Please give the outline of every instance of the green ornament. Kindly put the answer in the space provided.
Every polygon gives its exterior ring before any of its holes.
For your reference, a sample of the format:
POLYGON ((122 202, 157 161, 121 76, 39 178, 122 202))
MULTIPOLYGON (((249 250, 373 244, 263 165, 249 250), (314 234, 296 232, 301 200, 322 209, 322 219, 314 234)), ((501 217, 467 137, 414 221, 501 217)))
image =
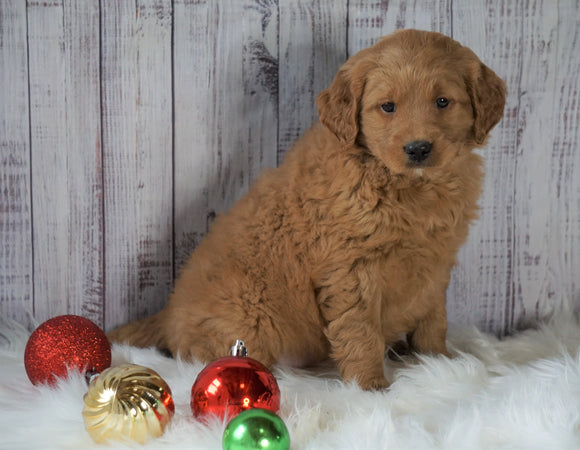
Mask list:
POLYGON ((223 450, 258 450, 262 449, 275 450, 288 450, 290 447, 290 439, 288 430, 283 421, 274 413, 268 410, 258 408, 254 408, 241 412, 230 421, 226 428, 223 437, 222 444, 223 450))

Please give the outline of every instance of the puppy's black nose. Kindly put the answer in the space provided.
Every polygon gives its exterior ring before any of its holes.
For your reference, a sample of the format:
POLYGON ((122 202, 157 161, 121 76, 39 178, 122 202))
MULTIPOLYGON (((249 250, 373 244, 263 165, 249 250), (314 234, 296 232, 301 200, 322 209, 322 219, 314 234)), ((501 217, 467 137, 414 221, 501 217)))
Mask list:
POLYGON ((432 144, 430 142, 423 140, 418 140, 407 143, 404 147, 404 150, 408 157, 411 162, 419 163, 425 161, 428 157, 431 152, 432 148, 432 144))

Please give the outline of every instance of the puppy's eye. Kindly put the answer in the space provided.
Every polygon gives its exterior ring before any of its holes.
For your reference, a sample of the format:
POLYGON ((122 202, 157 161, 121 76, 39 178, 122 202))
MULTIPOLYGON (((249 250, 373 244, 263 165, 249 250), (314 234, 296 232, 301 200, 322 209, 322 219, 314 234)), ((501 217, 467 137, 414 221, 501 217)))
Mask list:
POLYGON ((389 102, 388 102, 381 105, 381 109, 385 112, 390 114, 395 112, 396 111, 396 107, 395 103, 389 102))
POLYGON ((447 98, 441 97, 439 98, 437 98, 436 103, 437 108, 442 109, 446 108, 449 104, 449 100, 447 98))

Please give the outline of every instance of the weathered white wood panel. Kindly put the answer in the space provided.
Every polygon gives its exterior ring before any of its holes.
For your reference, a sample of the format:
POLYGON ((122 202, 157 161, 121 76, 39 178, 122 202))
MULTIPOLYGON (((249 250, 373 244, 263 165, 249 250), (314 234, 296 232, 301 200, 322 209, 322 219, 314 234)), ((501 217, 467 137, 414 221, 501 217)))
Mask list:
POLYGON ((480 217, 459 257, 447 297, 450 321, 474 324, 501 333, 562 308, 574 308, 580 300, 577 276, 580 271, 580 171, 579 132, 580 13, 578 0, 440 0, 432 2, 392 0, 179 0, 10 2, 0 0, 0 297, 0 312, 26 323, 26 311, 33 311, 39 321, 64 312, 82 314, 109 328, 157 310, 165 303, 174 275, 208 229, 216 214, 225 211, 244 193, 263 168, 275 166, 316 117, 315 98, 330 82, 345 58, 398 28, 411 27, 445 32, 470 47, 508 83, 510 92, 505 116, 482 153, 487 165, 480 217))
POLYGON ((33 276, 31 229, 30 157, 29 140, 29 116, 26 5, 24 2, 2 2, 0 4, 0 199, 0 311, 8 317, 12 317, 25 324, 27 320, 27 312, 32 313, 33 307, 33 276))
MULTIPOLYGON (((567 296, 568 307, 572 307, 571 282, 574 278, 567 267, 560 265, 555 275, 554 266, 562 252, 567 253, 574 232, 566 234, 563 247, 551 238, 558 230, 562 204, 555 192, 559 177, 549 168, 559 163, 557 156, 562 150, 556 145, 554 125, 561 107, 553 98, 558 89, 556 78, 559 65, 555 47, 561 37, 566 41, 572 37, 569 30, 560 36, 558 10, 551 1, 537 2, 494 2, 486 6, 488 21, 481 22, 481 11, 471 2, 454 1, 454 32, 456 37, 472 47, 508 84, 509 93, 505 117, 493 133, 488 146, 483 152, 486 163, 486 176, 480 221, 474 226, 468 243, 460 254, 460 266, 455 276, 451 299, 451 310, 459 322, 473 321, 490 330, 508 332, 523 323, 535 321, 560 308, 567 296), (475 263, 475 270, 469 268, 475 263)), ((579 27, 577 15, 571 15, 567 21, 572 29, 579 27)), ((563 59, 577 60, 570 51, 563 59)))
POLYGON ((507 82, 509 91, 504 117, 497 127, 493 130, 487 146, 481 152, 484 157, 486 177, 481 202, 480 220, 472 227, 469 239, 459 256, 459 265, 455 271, 448 299, 451 321, 474 322, 492 331, 509 331, 513 328, 514 284, 515 200, 516 191, 517 151, 520 99, 519 87, 523 66, 521 55, 523 40, 523 23, 529 12, 522 1, 501 1, 481 3, 474 3, 468 0, 453 0, 454 23, 453 32, 454 37, 474 50, 480 58, 507 82))
POLYGON ((277 41, 278 17, 276 3, 272 1, 230 0, 217 2, 175 2, 175 67, 174 71, 175 87, 175 224, 177 271, 206 232, 216 214, 227 211, 238 198, 242 196, 262 169, 276 166, 277 139, 278 69, 277 63, 278 53, 277 41))
MULTIPOLYGON (((563 294, 558 286, 563 281, 560 277, 566 272, 560 264, 559 254, 567 249, 561 248, 559 239, 551 239, 551 231, 561 227, 554 220, 560 221, 564 219, 561 197, 557 192, 557 184, 550 182, 562 162, 560 149, 555 146, 554 126, 560 107, 554 95, 557 90, 556 77, 559 71, 557 56, 559 35, 558 24, 558 8, 550 8, 551 0, 528 2, 522 25, 522 44, 521 48, 522 64, 518 93, 518 120, 514 183, 513 266, 512 297, 508 299, 510 316, 508 326, 514 326, 514 320, 537 319, 536 314, 552 310, 554 297, 563 294), (534 158, 530 158, 526 150, 535 146, 539 149, 534 158), (536 205, 545 205, 541 209, 536 205)), ((569 35, 562 35, 563 39, 569 39, 569 35)))
POLYGON ((358 51, 375 43, 379 38, 402 28, 413 28, 441 32, 451 36, 452 25, 451 18, 451 0, 443 0, 432 2, 427 2, 419 0, 410 1, 402 0, 383 0, 377 1, 349 0, 349 55, 352 55, 358 51))
POLYGON ((283 158, 283 154, 317 119, 315 101, 318 94, 330 84, 339 67, 347 60, 347 47, 348 13, 346 0, 326 1, 294 0, 279 0, 280 11, 279 52, 280 56, 279 71, 279 106, 278 110, 279 128, 279 163, 283 158))
POLYGON ((99 1, 94 0, 82 2, 28 2, 29 79, 30 85, 30 124, 33 203, 34 283, 34 315, 41 319, 64 313, 81 314, 102 325, 102 293, 103 283, 102 243, 102 197, 100 127, 99 50, 99 39, 99 1))
POLYGON ((580 84, 577 77, 580 72, 580 59, 577 55, 580 42, 580 4, 576 0, 560 1, 558 9, 549 1, 529 3, 528 9, 533 16, 524 22, 525 38, 527 42, 523 47, 524 67, 520 89, 522 98, 520 110, 522 118, 519 136, 516 196, 515 257, 514 268, 515 300, 512 313, 515 320, 536 320, 555 310, 573 308, 580 299, 578 284, 580 270, 579 249, 580 227, 580 173, 579 131, 580 123, 580 84))
POLYGON ((103 166, 105 189, 105 227, 106 327, 111 328, 132 319, 156 312, 165 304, 172 281, 172 103, 171 49, 172 9, 170 0, 139 0, 135 2, 119 0, 105 2, 101 10, 102 32, 102 78, 103 166))
POLYGON ((519 322, 533 322, 559 309, 572 310, 580 299, 577 289, 578 260, 576 256, 580 251, 577 244, 580 230, 577 211, 580 188, 578 141, 579 114, 578 73, 580 66, 577 49, 580 30, 579 3, 572 0, 561 1, 556 9, 552 1, 526 1, 522 33, 523 39, 521 51, 522 67, 519 93, 516 166, 514 193, 513 291, 507 305, 511 321, 506 328, 517 326, 519 322))
MULTIPOLYGON (((548 239, 552 241, 557 239, 559 248, 551 253, 558 264, 550 270, 557 273, 558 278, 552 286, 558 289, 559 295, 549 296, 550 304, 543 307, 539 315, 546 313, 546 306, 555 309, 577 307, 580 302, 580 87, 580 0, 568 0, 558 3, 558 38, 556 66, 553 70, 557 71, 553 95, 558 106, 555 112, 552 153, 559 163, 552 162, 552 174, 551 183, 557 187, 553 190, 557 196, 557 207, 552 210, 552 223, 555 229, 550 231, 548 239)), ((537 151, 535 145, 530 147, 532 152, 546 150, 541 148, 537 151)))

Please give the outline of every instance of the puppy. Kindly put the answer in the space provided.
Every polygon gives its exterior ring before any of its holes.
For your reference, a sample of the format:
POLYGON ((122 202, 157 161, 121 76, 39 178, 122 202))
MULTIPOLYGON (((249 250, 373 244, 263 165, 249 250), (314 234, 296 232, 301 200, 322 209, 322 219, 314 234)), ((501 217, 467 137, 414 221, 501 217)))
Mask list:
POLYGON ((445 295, 457 251, 467 237, 469 224, 475 219, 482 178, 482 160, 472 150, 485 144, 488 134, 504 113, 506 84, 467 48, 440 33, 406 30, 394 33, 347 60, 328 89, 317 98, 320 121, 295 144, 280 167, 265 173, 227 215, 219 216, 183 270, 165 309, 156 315, 121 327, 110 334, 111 339, 139 346, 156 345, 184 358, 208 362, 226 354, 235 339, 244 339, 252 357, 269 366, 280 361, 305 365, 331 357, 337 364, 344 381, 355 380, 364 390, 388 387, 383 366, 385 351, 404 334, 415 351, 447 355, 445 295))

